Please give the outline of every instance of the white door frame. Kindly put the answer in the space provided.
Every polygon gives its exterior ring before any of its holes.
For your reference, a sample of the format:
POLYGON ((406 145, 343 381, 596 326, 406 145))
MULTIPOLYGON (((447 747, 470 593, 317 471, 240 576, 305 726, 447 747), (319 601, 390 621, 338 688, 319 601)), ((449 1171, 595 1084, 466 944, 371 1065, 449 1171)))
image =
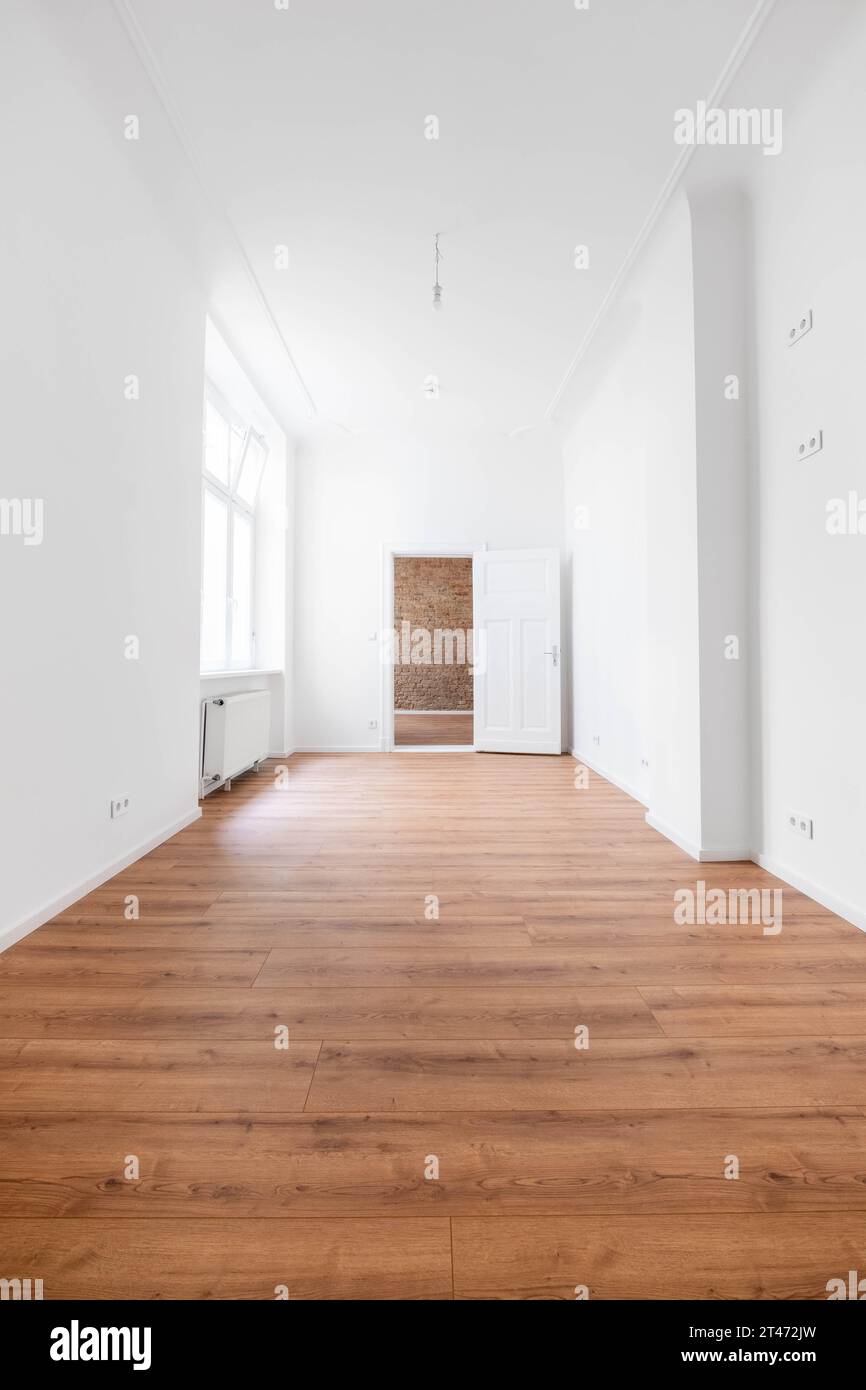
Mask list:
MULTIPOLYGON (((471 558, 476 551, 488 549, 487 541, 474 545, 444 546, 383 543, 381 571, 381 606, 382 620, 378 641, 381 671, 380 706, 380 752, 395 752, 394 733, 394 657, 393 644, 387 635, 394 632, 394 599, 393 564, 395 557, 452 557, 471 558)), ((441 746, 431 746, 429 751, 449 751, 441 746)), ((474 745, 460 745, 468 751, 472 751, 474 745)))

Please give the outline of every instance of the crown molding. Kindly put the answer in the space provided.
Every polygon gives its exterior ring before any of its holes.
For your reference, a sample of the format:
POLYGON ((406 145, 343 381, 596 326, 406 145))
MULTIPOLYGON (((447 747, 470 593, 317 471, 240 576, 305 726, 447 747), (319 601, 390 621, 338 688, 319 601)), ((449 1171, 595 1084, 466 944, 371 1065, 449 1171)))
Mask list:
POLYGON ((161 68, 129 0, 112 0, 115 11, 142 65, 208 205, 214 215, 225 229, 261 309, 286 359, 307 406, 311 419, 319 415, 316 403, 300 371, 293 354, 235 227, 223 205, 212 189, 194 142, 181 117, 161 68))
MULTIPOLYGON (((551 420, 604 318, 613 303, 665 210, 680 185, 697 147, 693 145, 682 147, 636 238, 609 287, 561 381, 546 409, 544 419, 551 420)), ((763 26, 776 4, 776 0, 759 0, 707 98, 707 107, 718 105, 754 44, 763 26)))

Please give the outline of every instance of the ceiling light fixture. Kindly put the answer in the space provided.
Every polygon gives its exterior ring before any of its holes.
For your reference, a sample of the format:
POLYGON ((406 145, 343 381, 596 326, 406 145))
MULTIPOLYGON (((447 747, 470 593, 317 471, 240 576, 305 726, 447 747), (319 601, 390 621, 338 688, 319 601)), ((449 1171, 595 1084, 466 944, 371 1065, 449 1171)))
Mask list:
POLYGON ((439 281, 439 263, 442 257, 439 248, 439 232, 434 235, 435 281, 433 289, 433 299, 432 304, 434 310, 440 310, 442 306, 442 287, 439 281))

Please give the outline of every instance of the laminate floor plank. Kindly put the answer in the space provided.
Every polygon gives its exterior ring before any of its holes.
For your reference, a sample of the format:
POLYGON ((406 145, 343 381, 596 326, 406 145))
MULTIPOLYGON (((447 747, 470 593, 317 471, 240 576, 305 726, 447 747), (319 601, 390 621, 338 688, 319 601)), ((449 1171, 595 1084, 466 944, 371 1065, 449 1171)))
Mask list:
POLYGON ((107 1110, 114 1112, 149 1109, 171 1112, 300 1110, 304 1106, 319 1050, 317 1041, 300 1042, 286 1050, 276 1048, 273 1033, 258 1042, 200 1042, 107 1040, 67 1041, 60 1047, 55 1040, 0 1041, 0 1111, 41 1111, 71 1108, 80 1112, 107 1110))
POLYGON ((291 1300, 448 1300, 452 1294, 450 1232, 448 1219, 350 1219, 273 1222, 262 1221, 98 1220, 75 1218, 61 1221, 37 1220, 0 1221, 0 1243, 8 1268, 43 1271, 45 1299, 194 1300, 274 1300, 280 1287, 291 1300))
POLYGON ((751 1039, 598 1039, 584 1051, 565 1041, 435 1042, 324 1042, 307 1102, 310 1111, 453 1109, 596 1109, 606 1104, 620 1111, 645 1107, 649 1095, 655 1108, 671 1108, 866 1105, 866 1037, 839 1039, 763 1039, 760 1046, 761 1068, 756 1069, 755 1044, 751 1039))
POLYGON ((78 946, 108 951, 115 948, 211 951, 234 951, 240 949, 266 952, 279 947, 308 950, 323 947, 345 949, 459 950, 477 946, 496 951, 506 946, 528 948, 533 944, 521 917, 505 919, 465 920, 432 921, 399 919, 393 922, 370 918, 346 918, 267 920, 212 920, 178 924, 141 922, 116 924, 53 924, 40 930, 38 945, 40 949, 78 946))
POLYGON ((447 1216, 647 1214, 710 1213, 866 1212, 866 1115, 861 1108, 770 1110, 527 1112, 409 1112, 397 1114, 164 1114, 0 1113, 0 1218, 75 1217, 166 1219, 447 1216), (137 1155, 140 1174, 132 1181, 123 1173, 127 1154, 137 1155), (739 1155, 739 1179, 725 1177, 730 1153, 739 1155), (430 1154, 439 1162, 438 1178, 428 1177, 430 1154))
POLYGON ((866 983, 866 953, 844 942, 796 944, 796 951, 779 943, 779 938, 762 938, 761 943, 719 945, 712 941, 684 943, 681 947, 629 944, 600 948, 510 947, 459 951, 430 948, 423 951, 387 949, 309 950, 276 948, 270 951, 253 987, 335 985, 374 987, 497 985, 521 986, 566 985, 578 987, 594 985, 761 984, 769 977, 779 984, 813 980, 830 983, 866 983))
POLYGON ((590 1299, 801 1300, 826 1299, 828 1281, 859 1267, 866 1238, 866 1212, 831 1214, 728 1215, 724 1220, 704 1215, 680 1216, 673 1222, 642 1216, 504 1218, 496 1221, 458 1217, 452 1221, 455 1289, 457 1299, 575 1299, 577 1287, 587 1290, 590 1299))
POLYGON ((757 1039, 770 1036, 823 1036, 866 1035, 866 984, 810 985, 783 985, 706 987, 645 987, 639 990, 666 1035, 671 1037, 740 1036, 757 1039))
POLYGON ((238 989, 170 984, 164 989, 149 985, 140 988, 79 985, 73 990, 57 985, 0 987, 0 1037, 72 1039, 260 1040, 273 1037, 277 1025, 288 1027, 290 1043, 343 1034, 355 1039, 552 1038, 573 1040, 575 1026, 588 1025, 593 1037, 661 1037, 664 1033, 636 988, 470 987, 457 990, 412 988, 359 989, 329 988, 238 989))
POLYGON ((38 934, 0 955, 0 988, 16 984, 27 986, 53 982, 71 989, 77 986, 98 984, 113 988, 118 985, 167 985, 175 982, 247 987, 253 983, 267 958, 267 952, 244 950, 189 950, 124 947, 105 948, 40 946, 38 934))

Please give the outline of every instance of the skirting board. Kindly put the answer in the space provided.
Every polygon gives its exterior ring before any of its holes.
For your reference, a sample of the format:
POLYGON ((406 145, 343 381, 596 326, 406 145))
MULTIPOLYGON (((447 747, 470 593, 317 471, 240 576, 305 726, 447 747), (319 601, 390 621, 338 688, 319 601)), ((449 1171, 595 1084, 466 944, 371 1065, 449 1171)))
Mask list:
POLYGON ((572 748, 568 750, 574 759, 584 764, 606 781, 617 787, 642 805, 647 805, 644 799, 636 789, 628 783, 607 771, 596 762, 572 748))
POLYGON ((761 853, 755 853, 753 859, 759 866, 850 923, 862 931, 866 931, 866 912, 843 900, 766 855, 761 853))
MULTIPOLYGON (((697 862, 753 862, 782 881, 866 933, 866 911, 860 909, 766 855, 749 849, 701 849, 647 812, 645 818, 648 825, 680 848, 697 862)), ((617 786, 641 804, 645 804, 633 789, 596 766, 588 759, 571 749, 571 755, 588 766, 600 776, 617 786)))
POLYGON ((670 827, 658 820, 647 811, 645 818, 648 825, 680 848, 697 862, 753 862, 752 850, 738 847, 730 848, 702 848, 687 840, 670 827))
POLYGON ((38 912, 0 932, 0 952, 14 944, 128 867, 191 824, 202 816, 201 806, 197 808, 103 868, 75 887, 43 907, 38 912))

